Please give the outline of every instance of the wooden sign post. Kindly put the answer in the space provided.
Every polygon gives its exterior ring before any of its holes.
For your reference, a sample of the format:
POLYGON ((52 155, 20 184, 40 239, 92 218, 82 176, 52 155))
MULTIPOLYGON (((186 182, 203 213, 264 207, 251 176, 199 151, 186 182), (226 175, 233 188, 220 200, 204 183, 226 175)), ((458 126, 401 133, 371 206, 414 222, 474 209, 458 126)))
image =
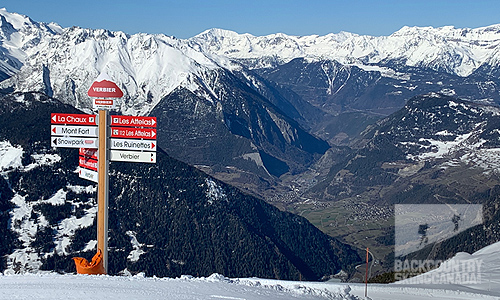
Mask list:
POLYGON ((98 129, 99 133, 98 150, 98 202, 97 225, 97 248, 101 250, 103 255, 103 265, 106 272, 108 271, 108 213, 109 199, 108 201, 109 193, 109 178, 108 174, 109 164, 107 156, 107 124, 108 110, 99 110, 99 116, 98 129))
POLYGON ((123 97, 123 93, 120 89, 105 73, 101 73, 88 91, 88 96, 100 99, 93 99, 93 108, 98 110, 98 115, 52 113, 51 118, 51 147, 79 148, 79 177, 98 183, 97 193, 97 252, 91 263, 80 257, 74 258, 78 273, 87 274, 108 274, 108 218, 109 196, 109 161, 133 162, 156 163, 156 118, 141 116, 110 116, 108 111, 117 107, 115 99, 123 97), (115 138, 110 140, 109 136, 115 138))
MULTIPOLYGON (((116 107, 114 99, 100 99, 97 101, 93 99, 94 108, 98 109, 98 195, 97 199, 98 203, 97 222, 97 250, 102 252, 103 260, 103 266, 106 274, 108 271, 108 227, 109 185, 108 135, 108 110, 116 107)), ((101 73, 97 79, 93 83, 88 91, 89 97, 108 98, 119 98, 123 97, 123 93, 119 87, 112 81, 107 74, 101 73)))

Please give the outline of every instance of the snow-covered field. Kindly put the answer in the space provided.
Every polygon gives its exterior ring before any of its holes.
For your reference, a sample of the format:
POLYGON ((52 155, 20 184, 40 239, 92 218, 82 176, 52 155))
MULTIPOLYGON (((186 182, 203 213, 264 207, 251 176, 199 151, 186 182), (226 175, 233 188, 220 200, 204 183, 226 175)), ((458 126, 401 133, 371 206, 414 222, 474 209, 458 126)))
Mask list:
MULTIPOLYGON (((146 278, 139 275, 127 277, 86 275, 62 275, 50 273, 42 274, 0 275, 0 299, 50 299, 54 300, 81 299, 146 299, 150 300, 161 299, 187 299, 191 300, 208 299, 256 300, 267 299, 364 299, 365 288, 364 284, 324 282, 299 282, 253 278, 231 279, 215 274, 209 277, 196 278, 189 276, 183 276, 179 278, 146 278)), ((368 299, 410 300, 429 299, 500 299, 500 242, 484 248, 473 254, 460 253, 437 269, 410 280, 387 285, 377 284, 368 284, 368 299), (459 282, 466 272, 475 273, 474 282, 459 282), (450 265, 466 267, 465 269, 452 267, 450 265), (477 266, 472 269, 466 269, 471 266, 477 266)))

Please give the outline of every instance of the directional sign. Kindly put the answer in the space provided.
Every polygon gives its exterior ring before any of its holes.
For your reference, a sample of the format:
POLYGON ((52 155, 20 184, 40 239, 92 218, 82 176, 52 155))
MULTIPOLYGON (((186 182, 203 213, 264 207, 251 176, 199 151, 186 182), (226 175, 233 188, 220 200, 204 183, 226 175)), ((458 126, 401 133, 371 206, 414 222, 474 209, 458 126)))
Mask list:
POLYGON ((87 94, 91 97, 112 98, 119 98, 123 97, 123 93, 119 87, 112 81, 106 73, 101 73, 98 77, 92 84, 87 94))
POLYGON ((98 161, 94 159, 87 157, 83 156, 79 156, 79 166, 82 167, 92 170, 97 171, 98 169, 98 161))
POLYGON ((126 151, 110 150, 110 161, 135 162, 156 163, 156 152, 144 152, 126 151))
POLYGON ((97 120, 96 115, 80 114, 70 114, 56 113, 52 113, 51 116, 51 123, 53 124, 57 124, 80 125, 97 125, 97 120))
POLYGON ((79 177, 85 179, 98 183, 98 172, 89 169, 83 168, 79 168, 79 177))
POLYGON ((148 127, 156 127, 157 122, 156 121, 156 117, 149 117, 129 116, 125 116, 111 115, 111 126, 127 126, 148 127))
POLYGON ((112 99, 93 99, 93 108, 96 109, 112 109, 116 108, 116 101, 112 99))
POLYGON ((51 135, 56 136, 70 136, 79 137, 84 136, 97 137, 98 133, 97 126, 75 126, 55 125, 51 125, 51 135))
POLYGON ((97 138, 93 138, 87 137, 88 138, 81 137, 83 138, 73 137, 51 137, 51 146, 53 147, 72 148, 98 148, 98 145, 97 138))
POLYGON ((123 150, 135 150, 152 151, 156 151, 157 146, 156 141, 157 140, 153 140, 121 139, 110 139, 110 149, 123 150))
POLYGON ((156 139, 156 129, 145 128, 119 127, 111 127, 111 137, 120 138, 133 138, 152 139, 156 139))
POLYGON ((82 156, 88 157, 97 160, 98 158, 98 151, 97 149, 85 148, 79 148, 79 155, 82 156))

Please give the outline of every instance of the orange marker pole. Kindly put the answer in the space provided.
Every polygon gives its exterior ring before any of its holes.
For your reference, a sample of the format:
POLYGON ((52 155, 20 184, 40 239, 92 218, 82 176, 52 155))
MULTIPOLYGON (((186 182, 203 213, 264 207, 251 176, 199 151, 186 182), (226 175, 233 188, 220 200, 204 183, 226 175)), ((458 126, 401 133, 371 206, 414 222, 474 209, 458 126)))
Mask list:
POLYGON ((97 248, 102 251, 103 257, 103 263, 105 274, 107 273, 108 269, 108 197, 109 193, 108 182, 108 166, 109 166, 107 154, 107 128, 108 110, 99 110, 98 130, 99 134, 98 141, 98 191, 97 234, 97 248))
POLYGON ((368 270, 369 254, 369 249, 367 246, 366 251, 366 264, 365 281, 365 299, 367 296, 367 286, 368 274, 368 270))

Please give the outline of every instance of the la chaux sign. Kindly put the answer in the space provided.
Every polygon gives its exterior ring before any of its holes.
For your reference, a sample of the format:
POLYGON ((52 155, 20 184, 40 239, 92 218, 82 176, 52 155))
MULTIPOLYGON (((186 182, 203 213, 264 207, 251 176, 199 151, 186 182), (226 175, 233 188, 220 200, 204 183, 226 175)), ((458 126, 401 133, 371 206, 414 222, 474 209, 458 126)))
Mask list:
POLYGON ((84 114, 76 114, 56 113, 52 113, 51 116, 51 124, 55 124, 76 125, 97 125, 97 119, 96 115, 84 114))

